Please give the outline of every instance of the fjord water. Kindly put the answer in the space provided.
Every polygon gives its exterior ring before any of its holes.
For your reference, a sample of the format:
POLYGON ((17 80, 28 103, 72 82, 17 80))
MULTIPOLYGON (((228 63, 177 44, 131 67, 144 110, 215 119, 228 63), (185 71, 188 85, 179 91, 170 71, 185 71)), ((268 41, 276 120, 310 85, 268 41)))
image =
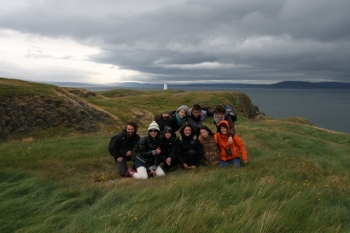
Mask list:
POLYGON ((264 89, 243 88, 231 90, 244 93, 250 97, 254 105, 258 106, 260 111, 271 117, 279 119, 294 116, 304 117, 320 127, 333 130, 350 133, 350 89, 264 89))
MULTIPOLYGON (((209 89, 212 91, 230 91, 243 93, 249 96, 254 105, 258 106, 260 111, 273 118, 280 119, 296 116, 305 118, 322 128, 343 132, 350 133, 350 89, 279 89, 257 88, 241 88, 229 89, 221 88, 219 89, 209 89)), ((203 88, 194 89, 192 86, 191 90, 204 90, 203 88)), ((183 89, 190 92, 190 89, 183 89)))

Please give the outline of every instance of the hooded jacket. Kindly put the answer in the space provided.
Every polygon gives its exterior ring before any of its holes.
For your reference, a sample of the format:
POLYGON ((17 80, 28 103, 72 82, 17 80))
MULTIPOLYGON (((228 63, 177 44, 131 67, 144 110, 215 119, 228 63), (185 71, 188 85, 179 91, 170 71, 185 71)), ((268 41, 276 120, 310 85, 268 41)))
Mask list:
POLYGON ((172 133, 172 130, 170 126, 165 126, 163 130, 163 133, 160 137, 160 141, 161 157, 161 161, 163 161, 164 162, 169 156, 171 159, 175 159, 175 138, 173 137, 167 138, 165 137, 165 133, 168 132, 172 133))
POLYGON ((233 138, 233 142, 230 146, 228 143, 229 131, 230 130, 228 121, 224 120, 223 120, 221 121, 220 121, 217 127, 217 131, 219 131, 214 134, 217 136, 218 144, 220 148, 220 159, 224 161, 226 161, 231 160, 240 156, 241 153, 241 158, 244 162, 248 159, 246 150, 243 142, 240 137, 236 134, 234 134, 233 138), (225 134, 221 134, 220 129, 220 125, 225 125, 227 128, 227 133, 225 134), (231 150, 231 155, 227 155, 227 150, 231 150))

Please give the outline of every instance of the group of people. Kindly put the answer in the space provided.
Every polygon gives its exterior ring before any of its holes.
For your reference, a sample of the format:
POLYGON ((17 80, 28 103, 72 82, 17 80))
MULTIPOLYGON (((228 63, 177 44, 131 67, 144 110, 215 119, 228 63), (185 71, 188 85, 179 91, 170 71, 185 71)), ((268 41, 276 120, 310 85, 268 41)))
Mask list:
POLYGON ((234 120, 232 116, 224 105, 219 104, 214 109, 196 104, 194 104, 191 109, 184 105, 180 106, 177 110, 156 116, 149 126, 147 135, 141 138, 137 133, 138 125, 134 122, 128 122, 122 132, 112 137, 109 146, 109 150, 116 163, 120 176, 125 177, 133 177, 139 179, 145 179, 156 176, 161 176, 170 171, 180 169, 194 169, 200 165, 217 165, 223 168, 230 165, 240 168, 241 162, 246 163, 248 159, 244 143, 235 131, 234 120), (212 117, 216 128, 216 132, 212 132, 203 122, 209 117, 212 117), (135 162, 133 167, 128 167, 127 162, 131 160, 135 162))

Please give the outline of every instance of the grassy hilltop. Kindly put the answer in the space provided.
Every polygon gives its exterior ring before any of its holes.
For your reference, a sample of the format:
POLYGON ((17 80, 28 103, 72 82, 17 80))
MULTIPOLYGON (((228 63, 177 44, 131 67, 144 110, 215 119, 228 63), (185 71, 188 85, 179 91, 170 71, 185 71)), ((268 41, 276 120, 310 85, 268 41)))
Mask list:
MULTIPOLYGON (((249 97, 241 93, 229 92, 202 92, 117 90, 93 93, 83 89, 61 88, 55 86, 0 78, 0 114, 1 132, 6 133, 6 139, 0 142, 0 232, 350 232, 350 135, 318 128, 305 119, 296 117, 278 120, 255 114, 249 97), (176 171, 165 176, 143 181, 119 177, 112 159, 109 155, 107 147, 111 135, 120 131, 126 121, 132 119, 139 122, 141 136, 146 133, 147 127, 155 114, 172 110, 183 104, 190 106, 196 102, 211 106, 220 103, 227 103, 234 106, 239 116, 235 129, 245 142, 249 159, 242 169, 229 168, 201 167, 192 171, 176 171), (40 113, 31 109, 40 107, 40 113), (55 121, 55 114, 61 117, 55 121), (14 116, 9 113, 23 114, 14 116), (80 125, 74 128, 73 123, 80 125)), ((212 121, 208 119, 207 124, 213 129, 212 121)))

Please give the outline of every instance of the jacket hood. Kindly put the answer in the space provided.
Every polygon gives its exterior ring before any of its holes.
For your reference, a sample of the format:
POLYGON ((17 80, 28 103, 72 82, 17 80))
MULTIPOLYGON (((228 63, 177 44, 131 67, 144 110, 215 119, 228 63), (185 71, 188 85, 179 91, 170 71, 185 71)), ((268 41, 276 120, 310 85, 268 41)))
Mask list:
POLYGON ((165 126, 163 129, 163 131, 164 135, 167 131, 168 132, 172 133, 173 130, 172 129, 170 126, 165 126))
POLYGON ((225 134, 229 134, 230 129, 228 121, 224 120, 223 120, 219 122, 217 126, 217 131, 221 133, 220 128, 221 127, 223 126, 227 128, 227 133, 225 134))

